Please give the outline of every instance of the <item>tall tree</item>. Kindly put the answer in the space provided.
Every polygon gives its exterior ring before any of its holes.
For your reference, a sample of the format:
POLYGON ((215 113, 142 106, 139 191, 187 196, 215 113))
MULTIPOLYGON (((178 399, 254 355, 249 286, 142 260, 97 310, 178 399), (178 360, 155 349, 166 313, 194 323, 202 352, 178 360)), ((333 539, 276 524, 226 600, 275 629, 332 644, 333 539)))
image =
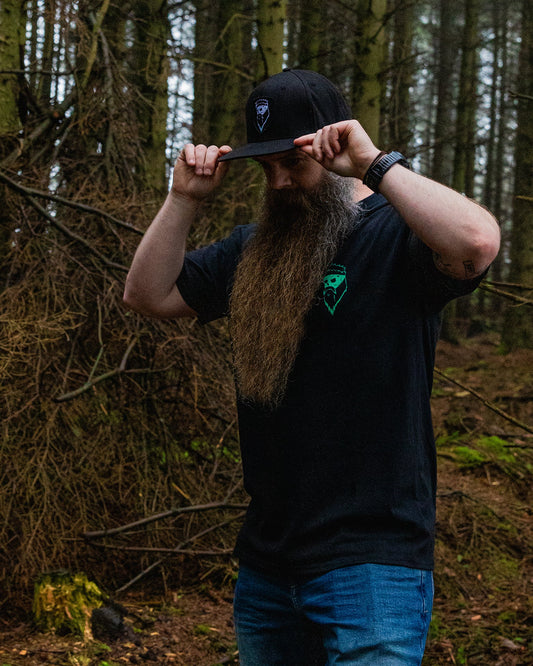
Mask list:
POLYGON ((385 31, 384 27, 387 5, 387 0, 358 0, 356 7, 357 21, 355 31, 352 88, 350 98, 352 109, 356 118, 360 121, 374 143, 379 144, 379 135, 381 119, 382 81, 381 75, 383 70, 385 51, 385 31))
POLYGON ((299 65, 303 68, 319 71, 319 64, 320 60, 322 43, 324 20, 323 12, 327 3, 321 2, 321 0, 308 0, 302 3, 301 10, 300 35, 299 44, 299 65))
POLYGON ((281 71, 283 67, 284 49, 284 29, 287 12, 287 0, 258 0, 257 9, 257 27, 258 61, 256 73, 258 81, 266 78, 281 71))
POLYGON ((48 109, 50 104, 51 86, 52 80, 51 71, 53 68, 53 59, 55 43, 54 36, 54 32, 56 28, 56 0, 45 0, 44 12, 45 16, 44 32, 44 36, 41 59, 42 73, 39 80, 37 95, 41 108, 48 109))
POLYGON ((464 0, 464 13, 465 19, 462 43, 462 51, 458 100, 457 109, 455 154, 454 158, 453 187, 469 196, 474 196, 475 130, 477 99, 477 65, 478 43, 479 0, 464 0))
POLYGON ((135 0, 134 5, 135 44, 133 50, 133 82, 138 91, 139 99, 137 115, 141 148, 138 169, 140 180, 148 187, 161 194, 167 190, 166 175, 166 157, 165 152, 167 133, 168 97, 168 45, 170 34, 167 0, 135 0))
POLYGON ((21 101, 21 92, 17 73, 22 69, 21 54, 21 42, 24 34, 23 19, 24 15, 23 8, 24 3, 19 0, 3 0, 0 9, 0 65, 3 73, 0 74, 0 134, 2 146, 0 150, 4 153, 15 140, 17 134, 22 127, 19 112, 19 105, 21 101))
POLYGON ((405 154, 409 154, 411 135, 410 91, 412 84, 414 64, 414 58, 412 53, 413 33, 416 0, 395 0, 393 8, 394 14, 393 44, 391 70, 391 87, 390 102, 388 110, 389 120, 389 141, 391 146, 405 154))
MULTIPOLYGON (((521 36, 521 45, 519 59, 519 68, 520 76, 518 84, 517 101, 518 107, 515 153, 515 172, 514 201, 511 240, 511 261, 510 276, 513 282, 533 285, 533 7, 530 0, 523 0, 522 7, 521 36)), ((502 334, 503 344, 510 349, 520 347, 533 348, 533 318, 529 309, 525 307, 515 307, 508 310, 506 321, 502 334)))
POLYGON ((452 182, 453 162, 453 78, 457 49, 455 18, 457 14, 458 0, 440 0, 439 5, 440 19, 438 33, 437 78, 437 103, 434 133, 434 146, 430 177, 449 186, 452 182))
MULTIPOLYGON (((11 152, 16 144, 18 135, 22 127, 20 113, 22 105, 20 78, 17 74, 22 68, 21 49, 24 33, 24 4, 17 0, 4 0, 0 6, 0 69, 5 73, 0 73, 0 161, 11 152)), ((4 185, 0 185, 0 259, 4 256, 12 231, 12 216, 7 203, 7 197, 8 193, 4 185)))
POLYGON ((251 12, 247 2, 240 0, 229 0, 225 2, 208 2, 197 0, 196 7, 194 70, 193 142, 202 142, 209 141, 218 145, 226 143, 231 145, 244 139, 243 120, 243 102, 254 78, 253 68, 249 63, 251 59, 251 12))

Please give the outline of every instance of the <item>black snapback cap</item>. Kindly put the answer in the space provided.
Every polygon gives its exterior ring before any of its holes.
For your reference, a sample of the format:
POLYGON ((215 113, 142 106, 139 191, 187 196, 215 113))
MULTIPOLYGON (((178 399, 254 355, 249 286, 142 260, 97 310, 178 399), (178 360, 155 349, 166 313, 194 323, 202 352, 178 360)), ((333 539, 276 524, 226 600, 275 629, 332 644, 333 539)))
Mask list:
POLYGON ((249 97, 246 106, 247 144, 237 148, 219 158, 220 161, 259 156, 282 152, 294 148, 294 140, 300 136, 315 132, 326 125, 352 118, 351 111, 341 92, 330 80, 315 71, 295 69, 286 69, 264 81, 255 88, 249 97))

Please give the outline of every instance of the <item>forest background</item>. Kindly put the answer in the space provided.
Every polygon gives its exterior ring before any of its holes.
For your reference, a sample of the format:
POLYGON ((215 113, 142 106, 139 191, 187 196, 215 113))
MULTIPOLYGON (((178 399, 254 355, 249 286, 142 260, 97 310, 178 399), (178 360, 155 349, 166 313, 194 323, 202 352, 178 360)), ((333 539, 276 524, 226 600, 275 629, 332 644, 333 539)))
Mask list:
MULTIPOLYGON (((166 585, 187 576, 231 578, 235 571, 230 552, 246 500, 242 485, 228 341, 223 321, 202 327, 191 321, 166 322, 150 320, 126 311, 121 302, 124 279, 136 245, 167 194, 173 162, 185 141, 236 145, 245 141, 244 103, 254 84, 287 66, 314 69, 328 76, 344 91, 356 116, 380 148, 404 152, 416 171, 449 185, 487 206, 501 222, 502 250, 480 290, 446 310, 442 337, 453 344, 478 331, 496 336, 501 354, 533 347, 530 293, 533 283, 533 6, 529 0, 196 0, 0 0, 0 412, 0 611, 27 606, 34 582, 42 572, 53 569, 83 570, 116 591, 154 578, 166 585)), ((189 240, 192 248, 223 236, 236 224, 250 221, 263 184, 256 164, 235 162, 215 200, 207 202, 189 240)))

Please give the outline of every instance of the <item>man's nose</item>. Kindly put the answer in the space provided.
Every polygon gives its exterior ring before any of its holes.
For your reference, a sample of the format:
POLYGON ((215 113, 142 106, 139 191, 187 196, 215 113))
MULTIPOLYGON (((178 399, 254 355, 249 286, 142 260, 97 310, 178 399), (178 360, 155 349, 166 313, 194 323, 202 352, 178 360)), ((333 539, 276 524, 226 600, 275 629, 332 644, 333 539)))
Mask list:
POLYGON ((290 189, 294 187, 294 184, 289 170, 281 167, 275 167, 270 174, 270 185, 272 189, 290 189))

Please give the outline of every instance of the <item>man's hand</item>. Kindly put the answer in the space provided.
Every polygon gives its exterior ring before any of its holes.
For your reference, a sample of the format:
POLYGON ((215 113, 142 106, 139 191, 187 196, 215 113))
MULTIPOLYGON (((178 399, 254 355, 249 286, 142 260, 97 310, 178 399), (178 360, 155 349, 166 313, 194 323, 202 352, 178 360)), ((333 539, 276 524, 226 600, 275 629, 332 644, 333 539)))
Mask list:
POLYGON ((327 169, 342 176, 358 178, 362 180, 369 166, 380 151, 373 143, 359 122, 355 120, 347 120, 326 126, 315 133, 302 136, 294 140, 294 145, 302 150, 327 169))
POLYGON ((212 191, 218 187, 229 167, 228 163, 219 163, 217 158, 231 151, 230 147, 226 145, 220 147, 212 145, 208 147, 202 144, 197 145, 187 144, 180 153, 174 167, 173 180, 171 191, 174 195, 197 202, 207 197, 212 191))

